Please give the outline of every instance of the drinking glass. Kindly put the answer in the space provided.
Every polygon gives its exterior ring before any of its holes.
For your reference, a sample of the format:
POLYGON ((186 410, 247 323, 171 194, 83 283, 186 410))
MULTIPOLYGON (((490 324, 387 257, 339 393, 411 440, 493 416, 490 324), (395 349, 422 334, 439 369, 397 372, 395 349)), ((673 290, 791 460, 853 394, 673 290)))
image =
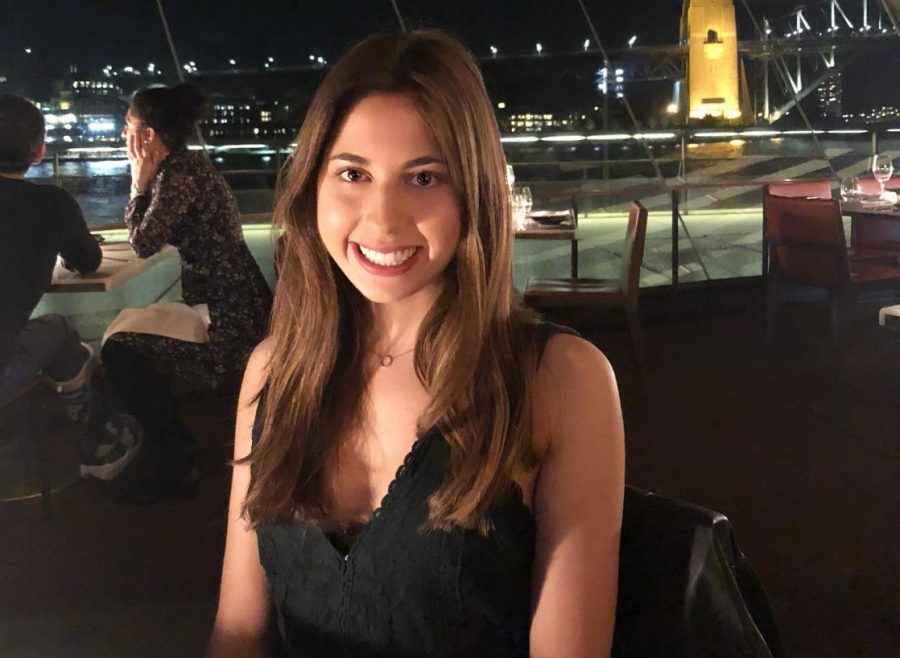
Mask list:
POLYGON ((533 206, 533 200, 532 193, 529 186, 522 186, 520 189, 520 194, 522 195, 522 199, 525 210, 524 210, 526 215, 530 212, 533 206))
POLYGON ((893 174, 893 165, 891 159, 885 155, 877 155, 873 158, 872 165, 872 172, 874 177, 878 182, 880 186, 880 197, 884 198, 885 185, 893 174))
POLYGON ((513 188, 510 193, 511 206, 512 210, 512 221, 514 230, 523 230, 526 226, 527 214, 526 205, 527 201, 519 188, 513 188))
POLYGON ((506 174, 508 186, 511 190, 515 182, 515 176, 513 166, 507 163, 506 168, 506 174))
POLYGON ((862 191, 861 184, 857 177, 846 177, 841 180, 840 189, 840 196, 843 201, 848 201, 859 197, 862 191))

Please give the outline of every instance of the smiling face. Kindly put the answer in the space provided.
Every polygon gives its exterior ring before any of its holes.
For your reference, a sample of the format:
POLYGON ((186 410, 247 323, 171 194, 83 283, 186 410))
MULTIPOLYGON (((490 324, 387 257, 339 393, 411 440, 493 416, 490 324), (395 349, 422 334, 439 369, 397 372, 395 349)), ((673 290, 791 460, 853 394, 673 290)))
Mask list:
POLYGON ((317 223, 320 236, 329 254, 354 286, 370 301, 379 305, 408 301, 419 302, 429 308, 443 288, 443 273, 455 256, 461 233, 462 219, 456 193, 449 181, 449 170, 432 135, 411 97, 403 95, 375 94, 364 98, 349 112, 322 164, 318 180, 317 223))

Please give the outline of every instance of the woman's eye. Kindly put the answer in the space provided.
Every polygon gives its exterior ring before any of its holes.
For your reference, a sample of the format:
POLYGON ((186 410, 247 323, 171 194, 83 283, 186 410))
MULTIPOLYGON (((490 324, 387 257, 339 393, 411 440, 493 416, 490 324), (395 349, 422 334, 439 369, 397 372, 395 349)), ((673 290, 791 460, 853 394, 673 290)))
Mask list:
POLYGON ((349 182, 357 182, 362 180, 363 176, 362 171, 355 169, 347 169, 340 172, 341 178, 349 182))
POLYGON ((414 175, 414 181, 416 185, 423 187, 428 187, 434 185, 437 181, 437 177, 430 172, 419 172, 414 175))

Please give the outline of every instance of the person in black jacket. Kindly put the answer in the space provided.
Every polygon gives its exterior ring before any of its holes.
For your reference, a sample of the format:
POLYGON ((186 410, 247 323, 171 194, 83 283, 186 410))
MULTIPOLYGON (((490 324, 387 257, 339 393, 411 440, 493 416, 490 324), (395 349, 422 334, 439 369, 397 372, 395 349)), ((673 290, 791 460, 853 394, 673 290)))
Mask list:
POLYGON ((39 163, 45 153, 43 116, 30 101, 16 96, 2 95, 0 99, 0 300, 0 397, 10 396, 38 374, 43 373, 54 383, 70 416, 80 424, 78 435, 83 474, 109 480, 116 477, 132 459, 139 447, 139 430, 133 418, 110 413, 94 400, 91 378, 99 362, 92 348, 84 343, 61 315, 52 314, 29 319, 50 282, 57 256, 62 256, 64 267, 83 273, 95 271, 101 263, 102 253, 97 242, 89 232, 78 204, 70 194, 57 186, 37 185, 23 179, 30 164, 39 163))

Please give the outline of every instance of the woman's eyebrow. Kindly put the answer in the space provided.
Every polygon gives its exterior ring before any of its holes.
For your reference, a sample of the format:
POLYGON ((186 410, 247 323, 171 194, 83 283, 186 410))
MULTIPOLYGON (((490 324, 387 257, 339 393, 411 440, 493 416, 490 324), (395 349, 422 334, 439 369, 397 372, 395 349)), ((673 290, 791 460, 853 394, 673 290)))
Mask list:
MULTIPOLYGON (((405 162, 400 166, 405 169, 431 164, 438 164, 446 166, 446 163, 440 158, 433 156, 421 156, 405 162)), ((341 152, 330 157, 329 161, 339 160, 346 161, 365 166, 371 164, 369 160, 362 156, 347 152, 341 152)))
POLYGON ((341 152, 330 157, 328 161, 338 160, 342 160, 351 162, 362 165, 368 165, 370 161, 361 156, 352 153, 346 152, 341 152))
POLYGON ((446 163, 442 160, 433 156, 423 156, 408 161, 403 164, 403 168, 410 168, 430 164, 435 164, 446 165, 446 163))

